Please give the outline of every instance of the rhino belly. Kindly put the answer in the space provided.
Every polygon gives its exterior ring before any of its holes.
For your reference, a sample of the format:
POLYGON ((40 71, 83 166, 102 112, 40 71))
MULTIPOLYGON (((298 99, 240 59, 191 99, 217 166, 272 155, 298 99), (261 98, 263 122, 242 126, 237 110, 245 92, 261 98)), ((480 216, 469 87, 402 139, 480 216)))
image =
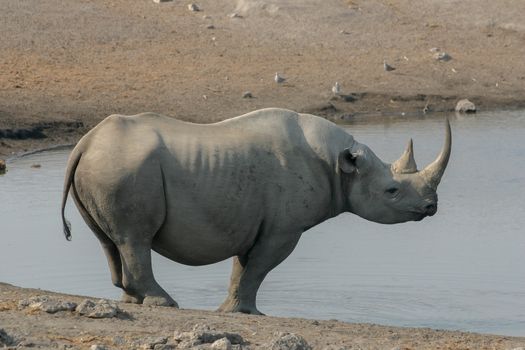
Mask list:
POLYGON ((241 255, 247 252, 253 244, 257 235, 257 228, 253 229, 245 228, 243 230, 229 229, 224 230, 212 225, 208 225, 198 224, 199 220, 195 220, 191 226, 185 225, 174 225, 166 222, 154 238, 152 245, 153 250, 169 259, 183 264, 196 266, 215 263, 237 255, 241 255))

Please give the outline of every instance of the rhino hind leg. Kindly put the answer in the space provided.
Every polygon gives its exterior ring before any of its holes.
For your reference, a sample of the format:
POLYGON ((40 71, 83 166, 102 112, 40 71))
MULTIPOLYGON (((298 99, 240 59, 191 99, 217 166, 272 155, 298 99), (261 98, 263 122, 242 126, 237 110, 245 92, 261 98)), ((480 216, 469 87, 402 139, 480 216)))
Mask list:
MULTIPOLYGON (((95 235, 100 242, 107 259, 109 270, 110 268, 111 279, 114 286, 123 289, 122 276, 122 263, 119 250, 116 245, 106 234, 92 216, 86 209, 82 201, 80 201, 78 193, 74 183, 72 187, 73 193, 73 198, 77 205, 80 213, 87 225, 95 235)), ((143 301, 140 297, 128 294, 124 291, 123 301, 133 303, 140 303, 143 301)))
POLYGON ((300 233, 294 236, 284 234, 270 237, 267 239, 258 239, 247 255, 234 257, 232 271, 228 295, 226 299, 218 309, 219 312, 238 312, 257 315, 265 315, 256 308, 256 300, 257 292, 263 280, 269 272, 287 258, 294 249, 300 237, 300 233))
POLYGON ((151 247, 146 246, 143 242, 135 244, 129 242, 119 247, 120 255, 122 259, 122 280, 124 292, 123 297, 123 301, 135 303, 141 303, 146 305, 167 306, 179 307, 178 305, 160 285, 156 281, 153 275, 151 260, 151 247))

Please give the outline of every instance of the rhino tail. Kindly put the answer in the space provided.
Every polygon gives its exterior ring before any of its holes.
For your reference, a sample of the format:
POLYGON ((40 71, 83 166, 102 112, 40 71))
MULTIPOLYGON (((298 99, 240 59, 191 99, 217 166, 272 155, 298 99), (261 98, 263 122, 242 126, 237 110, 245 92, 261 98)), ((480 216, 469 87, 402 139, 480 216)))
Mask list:
POLYGON ((73 150, 69 158, 67 166, 66 171, 64 182, 63 194, 62 199, 61 214, 63 226, 63 230, 66 240, 70 241, 72 237, 71 232, 71 223, 65 217, 65 208, 69 192, 74 179, 75 172, 80 160, 82 154, 77 145, 73 150))

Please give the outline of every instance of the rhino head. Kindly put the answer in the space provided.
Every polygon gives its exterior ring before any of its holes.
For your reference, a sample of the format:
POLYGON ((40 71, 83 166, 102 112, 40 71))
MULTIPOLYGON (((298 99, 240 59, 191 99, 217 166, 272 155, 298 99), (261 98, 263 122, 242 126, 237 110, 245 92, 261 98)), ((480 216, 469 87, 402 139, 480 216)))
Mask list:
POLYGON ((450 125, 447 119, 445 143, 438 157, 423 170, 418 171, 414 157, 412 140, 410 140, 405 151, 399 159, 392 164, 387 164, 383 162, 365 145, 355 142, 351 147, 344 150, 339 154, 338 164, 342 173, 343 183, 343 189, 347 210, 371 221, 387 224, 391 224, 409 221, 418 221, 427 216, 431 216, 436 213, 438 200, 436 190, 447 165, 451 151, 451 134, 450 125))

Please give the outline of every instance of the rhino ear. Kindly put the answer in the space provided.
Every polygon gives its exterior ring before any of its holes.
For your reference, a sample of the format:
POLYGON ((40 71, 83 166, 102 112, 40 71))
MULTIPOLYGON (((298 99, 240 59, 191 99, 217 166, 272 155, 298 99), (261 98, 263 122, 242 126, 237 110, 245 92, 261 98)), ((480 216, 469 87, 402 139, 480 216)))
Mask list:
POLYGON ((341 170, 345 173, 352 173, 356 171, 357 169, 356 161, 357 161, 358 154, 352 153, 350 149, 348 148, 347 148, 340 152, 340 153, 338 157, 338 165, 341 170))

